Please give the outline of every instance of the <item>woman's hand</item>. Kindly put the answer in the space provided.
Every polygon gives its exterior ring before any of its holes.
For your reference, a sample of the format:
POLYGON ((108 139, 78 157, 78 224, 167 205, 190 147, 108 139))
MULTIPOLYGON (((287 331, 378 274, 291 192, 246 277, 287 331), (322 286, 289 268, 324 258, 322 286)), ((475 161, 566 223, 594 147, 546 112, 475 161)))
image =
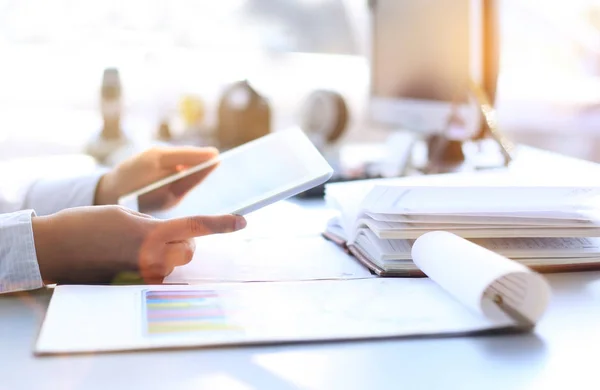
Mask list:
POLYGON ((193 237, 236 231, 245 227, 247 221, 241 216, 228 215, 204 217, 198 216, 167 220, 160 220, 117 206, 96 206, 69 209, 47 216, 33 218, 33 229, 36 252, 42 278, 45 283, 109 283, 122 275, 132 272, 139 273, 146 283, 160 283, 177 266, 188 263, 192 259, 195 247, 193 237))
MULTIPOLYGON (((207 147, 203 148, 193 147, 175 147, 171 148, 152 148, 123 162, 102 177, 97 186, 95 200, 95 205, 102 205, 117 204, 120 197, 153 183, 158 180, 212 159, 218 156, 218 149, 207 147)), ((146 194, 139 199, 139 210, 145 212, 166 209, 176 205, 186 194, 203 180, 217 165, 206 169, 146 194)))

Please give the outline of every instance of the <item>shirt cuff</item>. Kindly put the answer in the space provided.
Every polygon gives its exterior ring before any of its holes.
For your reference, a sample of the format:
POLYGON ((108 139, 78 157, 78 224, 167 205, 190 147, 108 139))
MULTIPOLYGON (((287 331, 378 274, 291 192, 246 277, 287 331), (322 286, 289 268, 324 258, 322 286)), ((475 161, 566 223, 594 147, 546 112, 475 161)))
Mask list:
POLYGON ((0 293, 12 292, 35 289, 43 287, 43 283, 40 272, 36 254, 32 224, 32 216, 36 216, 32 209, 8 214, 0 215, 0 293))
POLYGON ((42 179, 33 184, 27 195, 26 206, 27 209, 34 209, 38 215, 47 215, 55 213, 61 210, 74 207, 89 206, 93 205, 96 190, 99 180, 109 169, 99 169, 94 172, 83 176, 55 179, 42 179))

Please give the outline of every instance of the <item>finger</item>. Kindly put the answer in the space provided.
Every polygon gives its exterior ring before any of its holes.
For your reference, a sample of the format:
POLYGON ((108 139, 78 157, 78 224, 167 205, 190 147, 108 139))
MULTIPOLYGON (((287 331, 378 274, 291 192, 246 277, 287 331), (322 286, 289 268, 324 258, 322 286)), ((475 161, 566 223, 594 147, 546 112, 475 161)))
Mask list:
POLYGON ((153 270, 149 269, 143 269, 145 270, 140 270, 140 275, 142 279, 145 284, 162 284, 164 280, 165 276, 163 275, 158 271, 153 270))
POLYGON ((148 238, 142 244, 139 255, 138 264, 138 272, 146 284, 161 284, 168 269, 161 259, 162 257, 164 245, 156 242, 148 238))
POLYGON ((155 233, 158 239, 168 242, 180 240, 212 234, 224 233, 236 231, 242 229, 246 226, 246 221, 242 216, 232 215, 223 215, 221 216, 194 216, 176 219, 161 221, 156 228, 155 233))
POLYGON ((182 197, 186 194, 203 180, 207 176, 215 169, 217 168, 218 164, 215 164, 202 170, 189 175, 170 184, 169 190, 176 197, 182 197))
POLYGON ((160 259, 163 258, 162 254, 156 257, 156 259, 152 261, 140 261, 139 269, 139 273, 145 283, 150 284, 161 284, 163 281, 165 276, 169 274, 173 269, 160 259))
POLYGON ((166 262, 168 270, 172 271, 175 267, 184 265, 189 263, 192 259, 194 254, 195 248, 195 243, 193 239, 188 239, 190 240, 179 241, 168 243, 166 246, 164 257, 164 261, 166 262))
POLYGON ((150 254, 147 250, 144 258, 140 259, 139 272, 146 283, 154 284, 155 283, 162 283, 165 277, 172 273, 175 267, 187 264, 192 260, 195 249, 195 243, 193 239, 171 242, 161 247, 156 245, 150 254))
POLYGON ((170 261, 174 261, 174 255, 166 252, 166 245, 147 245, 142 252, 139 262, 139 273, 146 284, 161 284, 166 276, 172 272, 174 266, 170 265, 170 261))
POLYGON ((173 148, 167 148, 160 150, 158 159, 160 167, 164 169, 172 169, 182 165, 185 166, 194 166, 205 162, 218 156, 218 149, 211 147, 177 147, 173 148))
POLYGON ((123 209, 128 213, 132 215, 148 219, 153 219, 153 217, 147 214, 146 214, 124 207, 123 209))

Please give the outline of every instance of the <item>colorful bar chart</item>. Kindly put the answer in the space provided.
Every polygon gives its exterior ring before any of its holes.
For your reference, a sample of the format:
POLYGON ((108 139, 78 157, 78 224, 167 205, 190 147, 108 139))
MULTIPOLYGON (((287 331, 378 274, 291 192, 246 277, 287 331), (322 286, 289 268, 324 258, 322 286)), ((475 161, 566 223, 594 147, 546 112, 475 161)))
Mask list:
POLYGON ((173 290, 169 291, 161 290, 144 290, 144 312, 147 335, 167 335, 188 334, 192 332, 209 332, 234 331, 241 329, 229 321, 223 309, 217 292, 210 290, 173 290))

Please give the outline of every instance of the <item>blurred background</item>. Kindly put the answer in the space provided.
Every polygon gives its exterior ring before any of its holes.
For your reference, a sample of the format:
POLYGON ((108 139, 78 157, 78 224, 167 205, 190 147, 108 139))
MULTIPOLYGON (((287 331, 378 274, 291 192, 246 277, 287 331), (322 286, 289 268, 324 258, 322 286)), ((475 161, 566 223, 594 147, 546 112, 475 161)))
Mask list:
MULTIPOLYGON (((219 99, 227 87, 238 80, 247 80, 271 105, 271 129, 276 130, 298 124, 303 101, 315 88, 338 91, 348 101, 350 122, 342 140, 347 143, 376 142, 384 137, 379 129, 369 125, 365 115, 369 91, 368 32, 369 9, 365 0, 225 0, 213 1, 169 0, 0 0, 0 159, 48 154, 82 153, 103 127, 101 87, 105 68, 118 68, 122 130, 139 145, 147 145, 156 137, 163 122, 174 135, 185 131, 185 104, 195 106, 204 128, 215 124, 219 99)), ((500 20, 500 70, 498 82, 497 104, 500 127, 512 140, 600 162, 600 1, 580 0, 503 0, 499 2, 500 20)))

